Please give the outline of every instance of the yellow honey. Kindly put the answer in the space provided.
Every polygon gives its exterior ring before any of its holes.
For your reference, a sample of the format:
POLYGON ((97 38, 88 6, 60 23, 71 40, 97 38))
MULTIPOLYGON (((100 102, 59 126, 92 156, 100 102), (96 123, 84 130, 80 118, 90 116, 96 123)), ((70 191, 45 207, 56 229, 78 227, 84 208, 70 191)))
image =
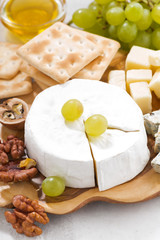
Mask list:
POLYGON ((8 29, 17 34, 23 36, 23 38, 30 38, 38 34, 54 23, 56 21, 60 21, 64 19, 64 15, 65 15, 63 7, 63 1, 59 0, 7 0, 9 1, 5 1, 2 7, 1 12, 1 18, 2 22, 8 29))

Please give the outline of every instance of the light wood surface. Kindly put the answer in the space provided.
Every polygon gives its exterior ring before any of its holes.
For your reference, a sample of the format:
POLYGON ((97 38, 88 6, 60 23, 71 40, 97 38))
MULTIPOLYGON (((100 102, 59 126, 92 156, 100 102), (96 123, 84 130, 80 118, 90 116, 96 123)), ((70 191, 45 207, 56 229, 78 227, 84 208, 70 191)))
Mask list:
MULTIPOLYGON (((154 172, 150 165, 150 161, 144 170, 137 177, 130 181, 124 184, 120 185, 108 190, 102 192, 98 191, 98 188, 80 189, 66 188, 65 192, 61 196, 54 198, 47 198, 40 201, 40 204, 44 206, 46 211, 50 213, 59 214, 64 214, 75 211, 87 204, 87 203, 95 201, 103 201, 117 203, 132 203, 144 201, 151 199, 160 195, 160 174, 154 172)), ((0 183, 0 207, 4 207, 10 204, 13 196, 20 193, 25 195, 33 199, 38 199, 38 192, 32 184, 28 182, 23 182, 19 183, 9 184, 0 183)), ((123 69, 126 56, 123 52, 119 52, 104 75, 102 81, 107 81, 107 76, 108 72, 112 69, 123 69)), ((33 93, 22 97, 30 106, 33 100, 37 94, 41 91, 39 87, 34 82, 34 89, 33 93)), ((0 126, 1 137, 5 139, 7 135, 12 133, 22 137, 23 135, 23 131, 12 131, 3 126, 0 126)), ((160 109, 160 101, 153 94, 153 110, 160 109)), ((154 143, 152 138, 148 138, 149 142, 149 146, 151 150, 151 160, 154 156, 153 147, 153 143, 154 143)))

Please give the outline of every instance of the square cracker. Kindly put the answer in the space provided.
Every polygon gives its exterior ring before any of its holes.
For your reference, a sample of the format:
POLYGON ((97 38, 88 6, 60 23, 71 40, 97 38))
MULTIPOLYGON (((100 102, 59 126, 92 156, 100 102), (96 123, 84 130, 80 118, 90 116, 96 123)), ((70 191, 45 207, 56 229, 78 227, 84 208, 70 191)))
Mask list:
POLYGON ((53 25, 21 47, 19 48, 17 52, 22 58, 35 67, 58 82, 62 83, 65 82, 98 56, 100 56, 102 52, 100 47, 91 41, 81 34, 77 32, 74 28, 68 26, 60 22, 58 22, 53 25))
POLYGON ((42 85, 51 86, 58 84, 59 83, 55 81, 51 78, 40 71, 26 62, 27 61, 22 61, 22 63, 20 67, 20 71, 23 72, 24 72, 30 76, 36 80, 34 81, 38 80, 41 84, 42 82, 42 85))
POLYGON ((30 94, 28 93, 32 92, 32 79, 27 74, 23 73, 19 73, 17 76, 9 81, 7 80, 0 80, 0 99, 5 98, 17 96, 21 95, 30 94))
POLYGON ((102 76, 105 71, 116 54, 120 46, 119 42, 103 37, 93 34, 84 31, 78 30, 77 29, 78 32, 94 43, 100 46, 102 51, 103 51, 103 55, 98 57, 86 66, 76 74, 73 76, 76 78, 83 78, 95 80, 100 80, 102 76))
POLYGON ((17 45, 5 42, 0 42, 0 78, 5 79, 10 79, 16 76, 16 75, 19 71, 19 68, 21 63, 21 59, 17 56, 16 52, 20 45, 17 45))

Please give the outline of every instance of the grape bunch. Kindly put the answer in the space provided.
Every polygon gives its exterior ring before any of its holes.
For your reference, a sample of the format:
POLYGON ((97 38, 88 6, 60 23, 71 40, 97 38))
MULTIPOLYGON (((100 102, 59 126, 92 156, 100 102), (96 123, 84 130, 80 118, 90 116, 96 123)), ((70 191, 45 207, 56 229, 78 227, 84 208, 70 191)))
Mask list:
POLYGON ((160 49, 160 0, 141 0, 137 1, 123 0, 95 0, 86 8, 79 9, 75 11, 72 17, 72 22, 77 26, 81 28, 86 31, 97 34, 103 36, 111 38, 120 42, 123 49, 128 50, 134 45, 135 45, 152 49, 160 49))

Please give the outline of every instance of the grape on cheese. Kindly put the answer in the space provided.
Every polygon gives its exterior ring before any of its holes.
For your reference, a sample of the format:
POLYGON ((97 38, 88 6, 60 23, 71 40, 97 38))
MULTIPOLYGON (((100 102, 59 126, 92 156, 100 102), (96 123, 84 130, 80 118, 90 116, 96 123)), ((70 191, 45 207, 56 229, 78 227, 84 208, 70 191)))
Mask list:
POLYGON ((142 112, 132 98, 122 89, 106 83, 92 80, 82 79, 73 79, 64 84, 57 85, 49 88, 40 93, 35 99, 28 114, 25 127, 25 141, 29 156, 36 159, 39 170, 46 176, 59 176, 65 179, 66 186, 80 188, 95 187, 95 177, 96 175, 99 190, 102 191, 130 180, 143 170, 149 159, 149 151, 147 147, 147 138, 145 130, 142 112), (84 126, 84 122, 92 115, 99 114, 105 117, 108 122, 108 129, 100 136, 96 137, 86 136, 84 126), (62 105, 70 99, 78 99, 82 104, 84 108, 84 112, 79 119, 73 122, 66 122, 61 113, 62 105))
POLYGON ((144 114, 145 114, 152 111, 152 96, 147 82, 134 82, 136 83, 132 83, 129 85, 130 89, 130 93, 132 97, 141 109, 143 113, 144 114))

